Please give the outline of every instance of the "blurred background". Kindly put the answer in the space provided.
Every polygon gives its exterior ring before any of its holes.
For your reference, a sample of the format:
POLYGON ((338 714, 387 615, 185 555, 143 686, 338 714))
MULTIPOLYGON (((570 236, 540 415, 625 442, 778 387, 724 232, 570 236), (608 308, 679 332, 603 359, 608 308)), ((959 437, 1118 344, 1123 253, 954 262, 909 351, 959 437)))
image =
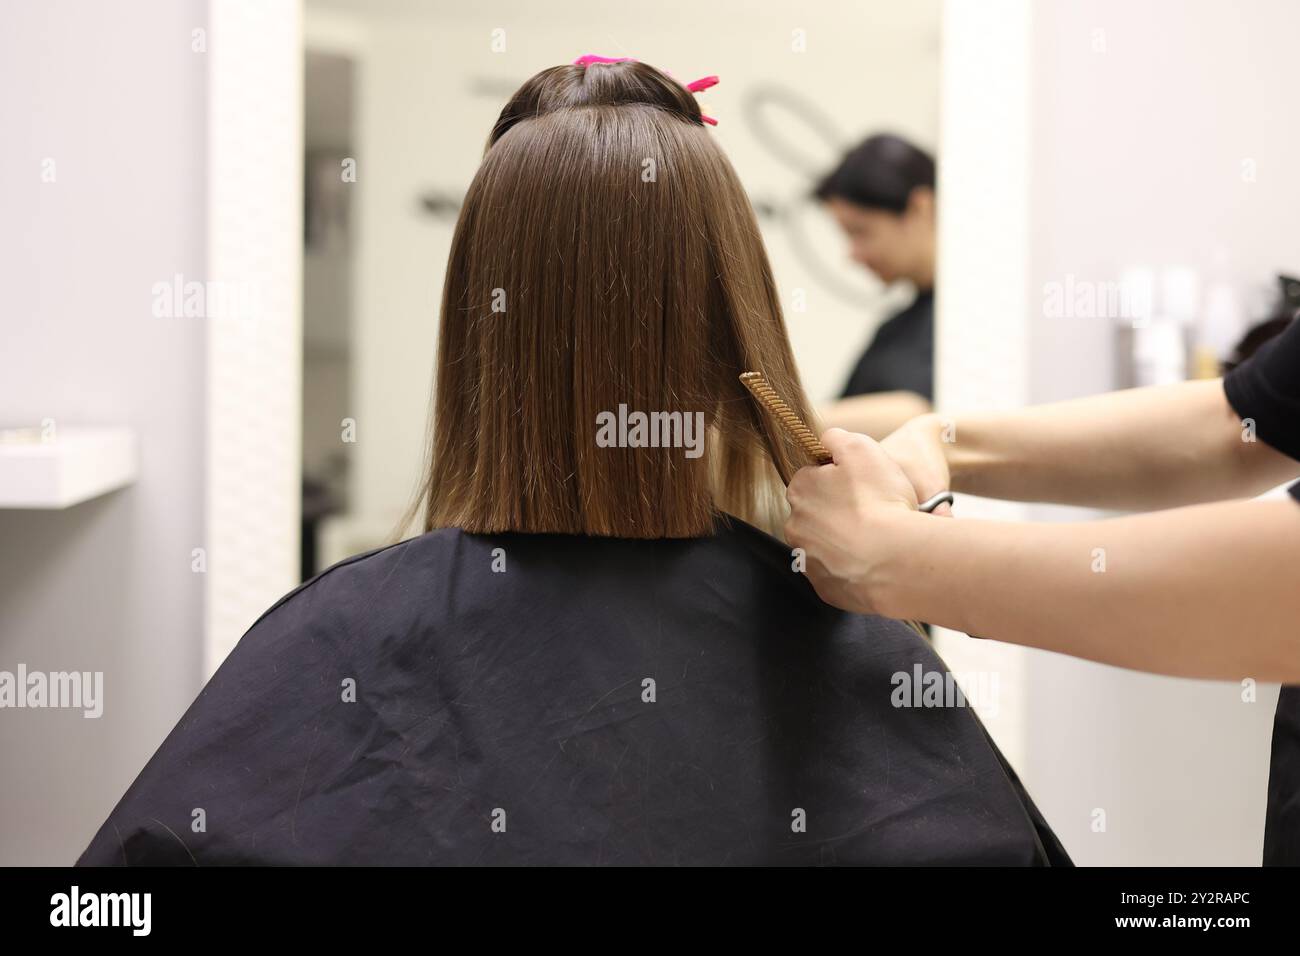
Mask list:
MULTIPOLYGON (((894 132, 939 157, 936 404, 941 410, 1025 405, 1157 381, 1215 375, 1243 334, 1297 294, 1300 254, 1289 229, 1300 202, 1300 132, 1291 121, 1290 39, 1300 30, 1300 8, 1283 0, 1175 0, 720 2, 715 4, 412 0, 20 0, 0 7, 0 290, 0 670, 104 672, 104 711, 0 709, 0 864, 70 864, 226 654, 262 610, 320 568, 387 541, 413 492, 423 451, 441 282, 455 216, 505 98, 535 71, 590 53, 644 59, 684 80, 719 75, 701 99, 758 212, 807 390, 816 402, 834 397, 878 324, 913 297, 906 283, 884 284, 850 261, 844 238, 809 190, 866 134, 894 132)), ((999 674, 999 695, 985 722, 1079 864, 1258 864, 1275 686, 1243 703, 1239 685, 1151 677, 939 632, 935 639, 955 671, 999 674)), ((1095 512, 963 500, 961 514, 1071 521, 1095 512)))

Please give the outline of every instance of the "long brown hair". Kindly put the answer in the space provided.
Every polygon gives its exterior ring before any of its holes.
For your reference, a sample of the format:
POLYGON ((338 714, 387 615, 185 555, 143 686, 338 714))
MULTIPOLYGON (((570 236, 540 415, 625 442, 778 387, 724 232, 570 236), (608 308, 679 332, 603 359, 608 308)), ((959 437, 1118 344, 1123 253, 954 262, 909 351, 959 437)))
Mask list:
POLYGON ((427 467, 415 508, 424 507, 423 530, 452 526, 473 532, 527 531, 643 538, 690 537, 711 534, 720 511, 772 530, 783 499, 779 482, 803 464, 796 448, 758 412, 737 377, 744 370, 760 370, 797 413, 811 422, 758 225, 740 182, 685 87, 648 64, 629 62, 551 67, 526 82, 507 104, 493 128, 481 166, 470 186, 454 234, 445 280, 427 467), (602 447, 597 441, 598 417, 621 407, 648 413, 702 413, 707 428, 701 457, 689 457, 681 447, 602 447))

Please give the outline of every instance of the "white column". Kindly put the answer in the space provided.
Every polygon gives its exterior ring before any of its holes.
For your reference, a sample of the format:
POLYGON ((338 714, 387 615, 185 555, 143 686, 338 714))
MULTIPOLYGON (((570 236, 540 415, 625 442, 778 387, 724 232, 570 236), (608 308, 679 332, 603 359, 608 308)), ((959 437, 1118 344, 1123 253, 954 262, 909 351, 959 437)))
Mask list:
MULTIPOLYGON (((936 404, 939 411, 1019 407, 1030 402, 1030 248, 1028 175, 1030 160, 1030 0, 949 0, 944 7, 939 158, 939 263, 936 291, 936 404)), ((973 641, 940 629, 935 644, 955 674, 981 677, 980 686, 998 688, 992 706, 977 701, 977 710, 1009 761, 1018 768, 1026 763, 1025 650, 1010 645, 973 641)), ((961 496, 955 506, 961 517, 1020 519, 1027 516, 1026 506, 961 496)))
POLYGON ((234 316, 210 316, 208 375, 207 589, 205 675, 211 674, 257 617, 298 582, 300 525, 301 279, 302 233, 302 65, 301 8, 297 0, 269 3, 258 0, 214 0, 209 11, 209 281, 230 292, 253 295, 254 308, 234 316))

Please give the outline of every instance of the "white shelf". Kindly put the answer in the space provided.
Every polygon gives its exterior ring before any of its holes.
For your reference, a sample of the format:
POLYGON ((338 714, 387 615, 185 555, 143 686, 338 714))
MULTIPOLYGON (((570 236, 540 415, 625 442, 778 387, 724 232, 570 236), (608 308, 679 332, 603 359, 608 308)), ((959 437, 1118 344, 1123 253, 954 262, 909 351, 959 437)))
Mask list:
POLYGON ((53 440, 11 441, 0 440, 0 509, 63 509, 133 483, 137 474, 137 451, 134 431, 121 427, 59 427, 53 440))

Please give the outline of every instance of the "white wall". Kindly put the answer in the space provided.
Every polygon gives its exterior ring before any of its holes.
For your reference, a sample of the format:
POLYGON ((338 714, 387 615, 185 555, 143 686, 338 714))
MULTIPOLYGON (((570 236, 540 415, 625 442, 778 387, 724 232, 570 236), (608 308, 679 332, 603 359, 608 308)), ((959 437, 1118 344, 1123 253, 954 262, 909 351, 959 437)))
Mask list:
MULTIPOLYGON (((762 84, 778 84, 807 98, 837 123, 845 146, 881 127, 933 144, 937 111, 938 0, 899 5, 885 0, 840 0, 812 5, 776 0, 754 4, 714 5, 668 0, 649 8, 584 0, 564 4, 562 17, 545 5, 508 0, 481 3, 308 0, 307 29, 327 22, 331 38, 350 32, 358 67, 357 287, 353 390, 357 431, 354 502, 363 515, 393 517, 408 504, 418 476, 433 367, 437 307, 453 220, 434 221, 416 208, 420 192, 431 189, 459 200, 477 168, 490 127, 508 95, 537 70, 589 53, 638 57, 688 80, 715 73, 722 82, 701 96, 707 112, 720 120, 712 131, 727 150, 755 201, 786 206, 810 185, 762 146, 744 115, 743 96, 762 84), (807 52, 794 52, 790 44, 796 29, 805 31, 807 52), (492 52, 492 30, 505 30, 506 51, 492 52)), ((843 244, 824 216, 813 208, 803 223, 807 238, 766 220, 763 227, 809 394, 818 400, 836 393, 887 303, 865 274, 849 263, 843 244), (796 246, 807 246, 854 298, 839 301, 812 278, 799 260, 796 246), (796 289, 806 289, 807 312, 793 311, 796 289)), ((772 116, 820 171, 830 168, 840 155, 787 113, 772 116)))
MULTIPOLYGON (((944 11, 950 37, 954 20, 965 19, 968 31, 956 47, 981 46, 991 25, 1005 37, 1022 36, 1029 63, 1022 87, 944 102, 944 270, 960 272, 965 282, 942 272, 939 300, 940 402, 951 411, 970 406, 982 386, 998 393, 1006 379, 1032 403, 1110 390, 1124 381, 1112 355, 1115 335, 1111 320, 1047 318, 1043 285, 1073 276, 1087 281, 1117 281, 1127 266, 1186 266, 1231 286, 1246 306, 1260 302, 1276 271, 1300 268, 1300 248, 1294 240, 1294 210, 1300 207, 1300 133, 1293 122, 1293 42, 1300 29, 1300 7, 1280 0, 1223 3, 1212 0, 1104 0, 1043 4, 1014 0, 989 4, 952 0, 944 11), (956 222, 955 184, 961 180, 972 190, 995 190, 1020 182, 1008 213, 1023 216, 1030 241, 998 245, 1012 227, 996 215, 956 222), (1026 353, 987 346, 1007 362, 979 367, 953 358, 960 344, 1007 335, 1025 336, 1026 353), (1023 318, 989 316, 988 300, 1020 295, 1030 306, 1023 318), (1028 138, 1000 139, 1009 99, 1027 117, 1028 138), (988 137, 947 140, 950 127, 986 125, 988 137), (1005 251, 981 282, 974 267, 991 247, 1005 251), (982 169, 989 178, 983 185, 969 175, 982 169)), ((1242 704, 1237 684, 1153 678, 1033 651, 1023 653, 1022 716, 1010 728, 1025 781, 1078 863, 1256 865, 1260 860, 1270 734, 1276 688, 1262 689, 1257 703, 1242 704), (1095 809, 1106 811, 1106 832, 1092 832, 1095 809)), ((1029 508, 1023 516, 1049 521, 1090 516, 1061 509, 1029 508)), ((945 56, 945 89, 988 82, 975 71, 952 76, 945 56)))
POLYGON ((0 511, 0 669, 104 671, 105 712, 97 721, 64 709, 0 711, 0 864, 64 864, 72 862, 200 688, 204 580, 191 571, 191 549, 203 543, 205 330, 202 320, 152 317, 151 286, 178 273, 201 277, 206 259, 203 216, 207 63, 191 50, 191 29, 205 25, 206 2, 162 0, 110 5, 87 0, 30 0, 0 7, 0 210, 0 422, 117 423, 136 429, 141 467, 136 485, 63 511, 0 511), (53 158, 56 182, 42 183, 42 160, 53 158))

